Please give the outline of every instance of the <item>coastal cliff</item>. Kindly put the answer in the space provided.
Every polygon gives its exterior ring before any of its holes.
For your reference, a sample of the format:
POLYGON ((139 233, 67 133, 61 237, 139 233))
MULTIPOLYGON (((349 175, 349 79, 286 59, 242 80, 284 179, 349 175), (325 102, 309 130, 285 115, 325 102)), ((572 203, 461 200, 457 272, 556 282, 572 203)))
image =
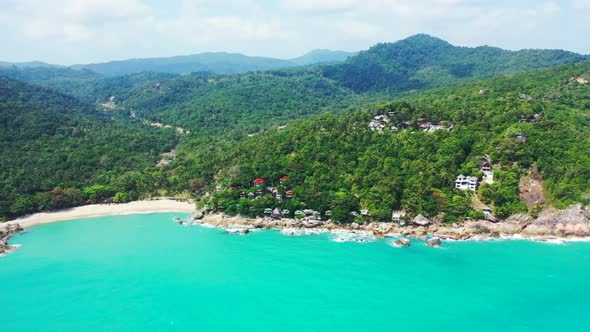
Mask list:
POLYGON ((419 238, 434 237, 449 240, 481 240, 492 237, 507 237, 520 235, 526 238, 537 240, 545 240, 553 238, 579 238, 590 237, 590 208, 578 204, 569 206, 565 211, 549 208, 540 212, 537 218, 525 215, 514 215, 503 221, 496 223, 484 220, 458 222, 451 225, 434 222, 423 217, 404 226, 394 223, 375 222, 363 224, 339 224, 331 221, 260 218, 253 219, 215 214, 203 216, 202 222, 226 229, 237 229, 241 228, 252 229, 319 229, 327 231, 343 230, 348 231, 367 231, 378 237, 399 236, 419 238))
POLYGON ((0 224, 0 254, 13 250, 15 247, 8 245, 8 242, 11 237, 12 236, 19 233, 23 231, 23 228, 18 224, 3 224, 5 225, 0 224))

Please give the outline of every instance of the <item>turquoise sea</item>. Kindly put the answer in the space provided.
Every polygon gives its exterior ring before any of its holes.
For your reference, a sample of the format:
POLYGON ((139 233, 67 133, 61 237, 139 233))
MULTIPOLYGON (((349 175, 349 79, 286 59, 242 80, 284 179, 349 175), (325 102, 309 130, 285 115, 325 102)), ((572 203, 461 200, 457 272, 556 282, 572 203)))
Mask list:
POLYGON ((23 245, 17 251, 0 258, 1 331, 422 331, 590 331, 590 243, 573 243, 561 245, 523 241, 445 242, 442 249, 432 249, 415 240, 410 248, 393 248, 384 240, 368 243, 330 241, 330 235, 287 237, 276 231, 262 231, 243 236, 226 234, 222 230, 199 227, 184 227, 172 222, 172 217, 186 215, 169 213, 104 217, 42 225, 12 239, 10 243, 23 245))

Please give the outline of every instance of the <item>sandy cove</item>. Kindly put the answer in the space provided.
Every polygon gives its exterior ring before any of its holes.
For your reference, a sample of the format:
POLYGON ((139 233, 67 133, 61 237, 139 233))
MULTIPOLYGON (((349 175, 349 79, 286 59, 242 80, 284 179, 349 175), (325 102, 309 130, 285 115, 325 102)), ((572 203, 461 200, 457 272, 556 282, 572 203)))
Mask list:
POLYGON ((4 223, 5 225, 17 224, 26 229, 30 227, 42 224, 68 220, 93 217, 127 214, 153 213, 158 212, 176 212, 191 213, 195 212, 195 206, 193 203, 185 202, 169 199, 156 199, 154 200, 147 200, 118 204, 93 204, 50 212, 42 212, 26 216, 4 223))

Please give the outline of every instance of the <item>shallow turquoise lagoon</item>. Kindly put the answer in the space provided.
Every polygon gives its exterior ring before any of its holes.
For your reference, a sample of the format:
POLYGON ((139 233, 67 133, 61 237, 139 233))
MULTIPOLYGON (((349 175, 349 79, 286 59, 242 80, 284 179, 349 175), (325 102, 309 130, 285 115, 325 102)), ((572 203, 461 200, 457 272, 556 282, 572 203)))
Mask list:
POLYGON ((2 302, 1 331, 590 331, 590 243, 573 243, 561 245, 523 241, 467 242, 445 242, 443 249, 431 249, 415 240, 411 248, 392 248, 385 240, 369 243, 339 243, 331 241, 329 235, 286 237, 275 231, 254 232, 246 236, 230 235, 218 229, 180 226, 171 219, 182 214, 151 214, 105 217, 56 223, 36 227, 12 239, 10 243, 23 245, 19 250, 0 258, 0 298, 2 302))

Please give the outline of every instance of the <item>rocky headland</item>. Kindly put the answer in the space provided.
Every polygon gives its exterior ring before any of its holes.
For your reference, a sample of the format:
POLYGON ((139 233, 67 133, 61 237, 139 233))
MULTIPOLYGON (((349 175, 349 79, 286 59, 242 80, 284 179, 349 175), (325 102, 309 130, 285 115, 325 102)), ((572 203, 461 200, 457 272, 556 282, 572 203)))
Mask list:
MULTIPOLYGON (((545 241, 553 239, 571 239, 590 238, 590 207, 584 208, 579 204, 570 206, 563 210, 548 208, 540 212, 537 218, 526 215, 514 215, 503 221, 497 222, 482 220, 461 222, 450 225, 419 215, 405 225, 394 223, 378 222, 342 224, 331 221, 322 221, 313 219, 257 218, 232 217, 221 214, 197 214, 195 219, 200 222, 232 231, 237 234, 244 234, 248 231, 239 231, 234 230, 273 229, 279 229, 288 235, 295 231, 328 231, 369 232, 378 238, 389 237, 416 238, 429 240, 428 245, 434 247, 441 246, 441 240, 483 240, 495 238, 521 237, 539 241, 545 241)), ((405 246, 410 245, 405 241, 395 244, 399 246, 405 246)))
POLYGON ((7 252, 12 251, 16 247, 8 245, 8 242, 11 237, 12 236, 19 233, 23 231, 23 228, 18 224, 0 224, 0 254, 3 254, 7 252))

